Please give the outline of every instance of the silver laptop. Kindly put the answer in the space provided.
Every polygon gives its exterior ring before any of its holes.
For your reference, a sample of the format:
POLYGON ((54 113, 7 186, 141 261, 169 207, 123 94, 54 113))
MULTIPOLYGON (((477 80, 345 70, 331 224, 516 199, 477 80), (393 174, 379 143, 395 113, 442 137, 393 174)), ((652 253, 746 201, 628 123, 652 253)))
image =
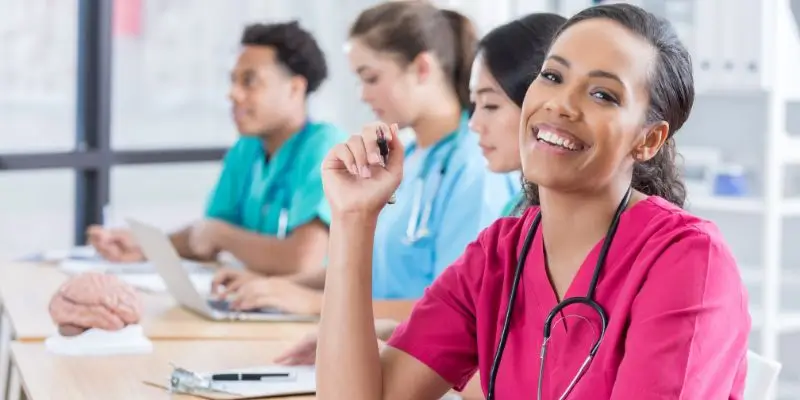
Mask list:
POLYGON ((128 225, 146 257, 153 265, 165 282, 165 286, 172 296, 184 307, 212 320, 225 321, 239 320, 246 321, 313 321, 319 319, 315 316, 289 314, 276 309, 261 309, 249 311, 239 311, 231 310, 227 301, 211 299, 201 294, 191 281, 188 271, 184 269, 181 259, 167 235, 159 229, 139 221, 128 219, 128 225))

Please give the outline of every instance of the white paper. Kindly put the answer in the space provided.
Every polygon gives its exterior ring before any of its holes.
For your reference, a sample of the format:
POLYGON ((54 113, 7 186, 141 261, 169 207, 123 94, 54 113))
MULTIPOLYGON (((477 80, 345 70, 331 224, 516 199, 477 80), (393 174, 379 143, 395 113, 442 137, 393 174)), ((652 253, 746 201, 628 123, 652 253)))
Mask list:
POLYGON ((300 393, 312 393, 316 391, 315 366, 265 366, 263 367, 257 367, 213 372, 213 374, 236 373, 289 373, 294 375, 295 379, 287 381, 264 381, 254 382, 250 381, 242 382, 222 382, 218 381, 214 382, 214 388, 220 390, 236 395, 246 397, 274 396, 295 394, 300 393))
POLYGON ((129 325, 118 331, 108 331, 100 329, 90 329, 79 335, 68 337, 57 334, 46 339, 45 344, 47 350, 55 354, 75 356, 92 355, 146 354, 152 352, 152 343, 144 334, 141 325, 129 325))
MULTIPOLYGON (((168 290, 163 279, 159 274, 155 273, 144 274, 140 273, 134 274, 115 274, 119 279, 140 290, 155 293, 166 293, 168 290)), ((197 290, 201 295, 208 296, 211 291, 211 286, 213 279, 213 274, 209 273, 197 273, 189 275, 190 279, 197 290)))
POLYGON ((82 259, 87 260, 98 259, 97 253, 93 247, 89 246, 79 246, 70 249, 54 250, 44 251, 41 255, 41 259, 46 262, 55 262, 62 261, 66 259, 82 259))
MULTIPOLYGON (((157 273, 155 267, 151 262, 133 262, 125 263, 111 262, 101 259, 65 259, 59 263, 59 268, 64 272, 68 274, 73 275, 89 272, 102 272, 118 274, 136 274, 138 273, 151 274, 157 273)), ((185 260, 181 262, 187 272, 193 273, 205 271, 209 273, 211 271, 208 267, 196 262, 185 260)))
POLYGON ((224 251, 219 253, 217 257, 217 261, 227 267, 240 268, 245 268, 245 265, 231 253, 224 251))

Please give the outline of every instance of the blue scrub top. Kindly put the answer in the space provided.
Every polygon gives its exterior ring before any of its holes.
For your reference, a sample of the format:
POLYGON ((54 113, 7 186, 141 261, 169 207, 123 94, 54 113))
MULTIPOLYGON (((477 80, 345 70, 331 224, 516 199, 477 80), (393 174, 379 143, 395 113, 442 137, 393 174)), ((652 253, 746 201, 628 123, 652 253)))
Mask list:
POLYGON ((468 243, 476 239, 479 232, 500 217, 505 205, 520 189, 518 174, 496 174, 488 171, 485 160, 478 145, 478 136, 467 128, 468 116, 464 114, 459 129, 436 145, 421 150, 412 143, 407 147, 403 179, 396 193, 397 203, 385 206, 379 217, 375 237, 373 260, 373 299, 415 299, 421 297, 425 288, 447 267, 461 255, 468 243), (428 225, 429 235, 414 242, 407 240, 407 230, 416 202, 418 175, 427 166, 428 172, 424 185, 421 205, 432 204, 428 225), (438 192, 434 189, 438 180, 441 184, 438 192), (443 176, 439 173, 446 162, 446 168, 443 176))
POLYGON ((303 129, 292 136, 267 160, 261 139, 254 137, 241 137, 228 152, 223 161, 222 171, 216 186, 212 192, 207 205, 206 217, 220 219, 253 232, 271 236, 284 237, 298 227, 317 219, 330 225, 331 211, 324 195, 320 170, 322 161, 332 147, 346 139, 348 134, 333 125, 320 122, 308 122, 303 129))

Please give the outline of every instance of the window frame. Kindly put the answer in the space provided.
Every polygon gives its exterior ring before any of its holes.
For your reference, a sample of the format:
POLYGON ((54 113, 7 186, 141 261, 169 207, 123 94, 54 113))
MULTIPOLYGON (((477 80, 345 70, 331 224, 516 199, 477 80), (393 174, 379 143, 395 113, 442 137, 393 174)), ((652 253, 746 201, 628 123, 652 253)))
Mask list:
POLYGON ((219 161, 227 151, 227 147, 182 148, 135 150, 115 150, 111 148, 112 68, 112 42, 113 1, 78 0, 77 47, 77 78, 75 115, 74 150, 65 152, 0 153, 0 171, 21 171, 43 169, 71 169, 75 172, 74 245, 83 245, 86 241, 85 231, 90 225, 102 223, 104 206, 109 202, 111 168, 120 165, 135 165, 219 161))

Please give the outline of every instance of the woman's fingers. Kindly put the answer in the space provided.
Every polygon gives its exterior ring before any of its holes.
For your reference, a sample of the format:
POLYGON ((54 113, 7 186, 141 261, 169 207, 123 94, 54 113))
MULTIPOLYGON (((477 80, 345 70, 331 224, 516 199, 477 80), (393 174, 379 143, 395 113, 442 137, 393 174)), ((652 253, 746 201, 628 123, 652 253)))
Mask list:
POLYGON ((354 135, 345 143, 353 156, 359 176, 363 178, 371 178, 371 173, 369 169, 369 163, 367 159, 367 152, 364 144, 364 140, 362 136, 354 135))
POLYGON ((346 143, 336 145, 332 148, 324 165, 324 168, 329 169, 338 169, 343 168, 348 170, 353 175, 358 175, 358 166, 357 168, 355 157, 346 143))
POLYGON ((387 170, 398 173, 402 177, 403 164, 404 160, 405 152, 402 142, 399 138, 399 128, 396 124, 392 124, 390 128, 390 132, 388 133, 392 140, 387 142, 390 153, 388 159, 387 166, 387 170))

